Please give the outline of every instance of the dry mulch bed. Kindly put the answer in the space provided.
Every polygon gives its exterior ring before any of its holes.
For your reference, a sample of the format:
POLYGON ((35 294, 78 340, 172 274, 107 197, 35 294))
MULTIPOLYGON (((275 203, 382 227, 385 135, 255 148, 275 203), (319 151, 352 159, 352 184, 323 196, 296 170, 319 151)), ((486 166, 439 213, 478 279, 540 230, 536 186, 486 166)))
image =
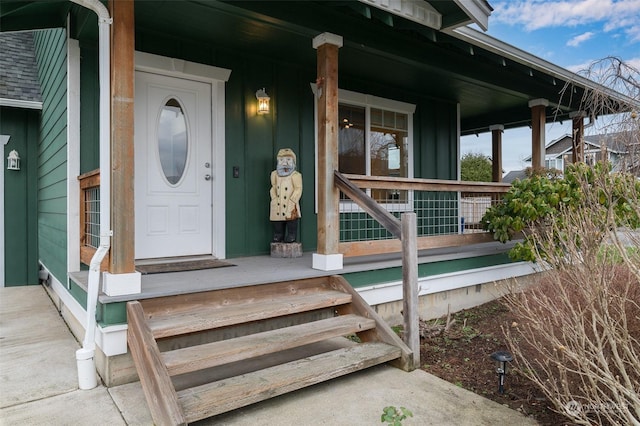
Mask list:
POLYGON ((498 377, 494 364, 489 355, 500 350, 508 350, 505 338, 501 327, 511 327, 516 319, 500 301, 494 301, 476 307, 458 312, 450 316, 450 326, 444 331, 446 319, 421 322, 421 329, 423 336, 421 340, 421 362, 423 370, 438 377, 511 408, 531 417, 542 425, 557 425, 570 424, 567 418, 553 411, 550 403, 536 386, 518 371, 515 360, 511 365, 505 380, 505 394, 498 394, 498 377))

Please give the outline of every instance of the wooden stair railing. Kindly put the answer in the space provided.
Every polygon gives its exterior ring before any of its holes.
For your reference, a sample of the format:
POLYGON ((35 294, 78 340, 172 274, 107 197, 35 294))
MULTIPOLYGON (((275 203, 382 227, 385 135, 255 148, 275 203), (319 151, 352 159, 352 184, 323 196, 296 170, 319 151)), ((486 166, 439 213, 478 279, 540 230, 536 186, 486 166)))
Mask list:
POLYGON ((390 328, 341 276, 333 276, 210 291, 130 302, 127 305, 129 345, 154 422, 158 425, 181 425, 216 415, 378 364, 388 362, 406 370, 412 370, 412 352, 390 328))
POLYGON ((416 214, 412 212, 401 213, 401 221, 391 214, 366 193, 362 191, 347 177, 335 169, 334 174, 334 184, 339 189, 379 223, 395 237, 401 241, 403 288, 403 315, 404 341, 413 353, 411 364, 416 366, 420 364, 420 347, 418 301, 418 259, 416 214))

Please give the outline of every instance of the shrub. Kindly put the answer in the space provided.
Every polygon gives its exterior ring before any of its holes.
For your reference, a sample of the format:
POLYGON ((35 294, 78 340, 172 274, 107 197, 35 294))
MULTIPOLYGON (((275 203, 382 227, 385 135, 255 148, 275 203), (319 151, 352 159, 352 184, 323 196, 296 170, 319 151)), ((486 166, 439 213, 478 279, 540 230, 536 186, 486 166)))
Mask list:
POLYGON ((631 175, 618 173, 611 175, 608 163, 597 163, 594 167, 580 163, 575 165, 570 165, 563 176, 545 171, 533 174, 528 178, 514 183, 501 202, 488 209, 482 219, 484 229, 492 232, 495 240, 506 242, 523 234, 525 240, 517 243, 509 253, 513 260, 534 261, 539 258, 546 259, 549 255, 546 250, 562 250, 569 237, 578 239, 572 243, 579 244, 584 235, 570 235, 567 231, 566 212, 582 211, 588 203, 593 209, 590 214, 595 215, 593 233, 590 237, 604 238, 606 232, 613 228, 623 226, 637 229, 640 225, 640 215, 632 206, 629 191, 640 192, 640 182, 631 175), (535 246, 531 237, 535 232, 542 232, 546 229, 554 230, 553 244, 548 247, 535 246))
POLYGON ((524 292, 505 296, 506 303, 518 318, 517 326, 505 331, 509 346, 522 373, 538 385, 557 411, 577 424, 640 424, 640 255, 637 249, 640 245, 640 233, 629 232, 629 227, 637 227, 640 213, 640 188, 637 182, 596 169, 590 172, 583 167, 577 167, 578 172, 565 176, 562 183, 541 183, 541 187, 551 186, 570 195, 567 201, 554 206, 549 201, 554 193, 545 191, 545 205, 538 210, 543 213, 529 223, 526 233, 532 256, 550 267, 539 284, 524 292), (524 357, 521 348, 532 347, 538 354, 533 359, 524 357))

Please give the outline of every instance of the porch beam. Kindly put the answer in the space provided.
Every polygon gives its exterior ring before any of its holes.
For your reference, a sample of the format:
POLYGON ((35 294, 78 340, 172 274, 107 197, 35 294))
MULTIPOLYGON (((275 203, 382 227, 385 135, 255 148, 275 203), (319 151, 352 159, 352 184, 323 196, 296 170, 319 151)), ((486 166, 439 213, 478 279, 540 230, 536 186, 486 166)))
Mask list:
POLYGON ((543 168, 545 156, 545 134, 546 116, 545 111, 549 103, 547 99, 532 99, 528 104, 531 109, 532 117, 531 121, 532 129, 532 170, 538 170, 543 168))
POLYGON ((577 111, 570 113, 569 117, 572 119, 572 163, 584 162, 584 119, 586 116, 586 111, 577 111))
POLYGON ((111 274, 135 273, 134 228, 134 61, 134 0, 109 0, 109 10, 113 20, 111 36, 111 130, 111 228, 113 232, 109 270, 111 274))
POLYGON ((318 183, 317 194, 318 200, 317 241, 317 252, 313 256, 313 269, 332 270, 342 269, 342 255, 338 252, 339 240, 339 189, 333 184, 334 170, 338 170, 338 52, 343 42, 341 36, 328 33, 323 33, 313 38, 313 46, 317 51, 317 112, 318 134, 318 183))
POLYGON ((502 136, 504 129, 504 125, 493 125, 489 128, 492 133, 492 182, 502 182, 502 136))

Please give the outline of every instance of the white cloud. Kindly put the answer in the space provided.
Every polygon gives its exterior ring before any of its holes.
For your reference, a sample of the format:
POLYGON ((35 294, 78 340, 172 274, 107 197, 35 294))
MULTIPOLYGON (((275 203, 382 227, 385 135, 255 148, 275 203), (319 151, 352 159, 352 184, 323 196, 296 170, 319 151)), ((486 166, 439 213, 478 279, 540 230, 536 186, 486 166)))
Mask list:
POLYGON ((636 70, 640 71, 640 55, 639 57, 631 58, 627 60, 625 60, 625 63, 636 70))
POLYGON ((595 33, 589 31, 574 37, 567 42, 566 45, 572 47, 576 47, 585 41, 586 41, 592 38, 595 34, 595 33))
POLYGON ((640 31, 637 27, 640 20, 640 0, 495 0, 491 2, 495 10, 492 16, 493 20, 513 25, 523 25, 525 29, 530 31, 550 27, 571 27, 602 22, 605 31, 622 30, 634 41, 640 41, 640 31))
POLYGON ((580 64, 576 64, 567 66, 565 68, 572 72, 577 73, 579 73, 586 70, 592 65, 593 61, 588 61, 590 62, 585 62, 580 64))

